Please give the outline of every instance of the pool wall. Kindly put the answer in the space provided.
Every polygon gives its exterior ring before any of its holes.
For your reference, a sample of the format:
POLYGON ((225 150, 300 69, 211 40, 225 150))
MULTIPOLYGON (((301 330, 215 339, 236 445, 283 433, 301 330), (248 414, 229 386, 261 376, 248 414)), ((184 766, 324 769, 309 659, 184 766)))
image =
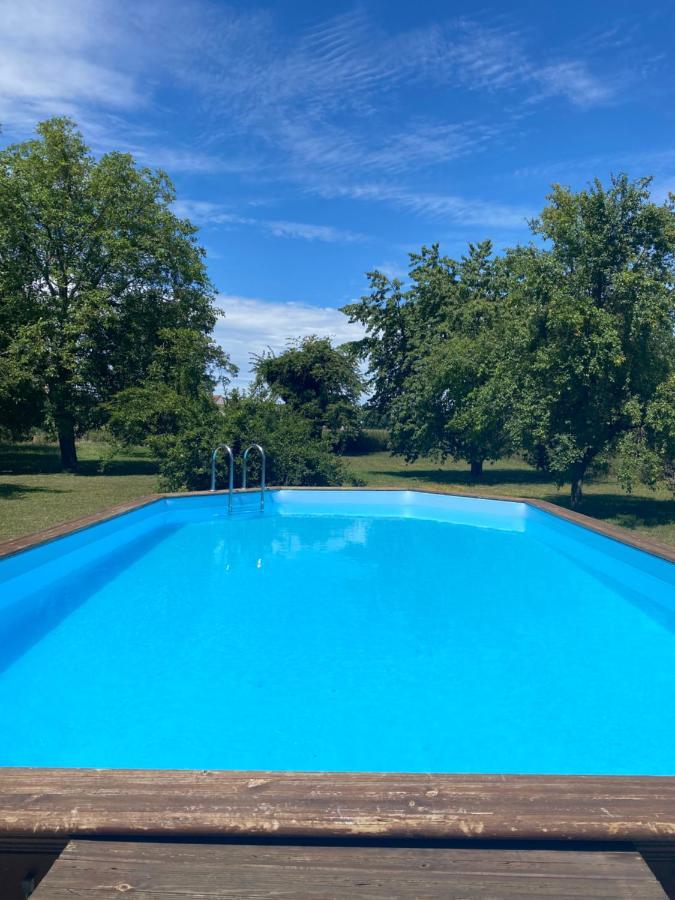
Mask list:
MULTIPOLYGON (((341 504, 348 506, 350 493, 366 494, 374 507, 389 507, 393 515, 413 515, 411 500, 415 499, 414 516, 419 517, 424 505, 438 518, 440 508, 448 510, 446 521, 478 523, 483 509, 491 527, 498 527, 500 518, 507 530, 526 530, 528 521, 544 523, 552 529, 571 523, 607 539, 602 552, 612 552, 612 542, 639 550, 652 557, 675 563, 675 548, 637 535, 627 530, 541 500, 527 498, 450 493, 438 490, 403 490, 389 487, 371 488, 271 487, 266 492, 266 504, 275 503, 281 514, 291 514, 301 506, 311 505, 315 512, 321 504, 334 515, 341 504), (315 495, 329 494, 325 501, 315 495), (469 516, 465 518, 465 510, 470 510, 469 516)), ((110 530, 98 532, 92 539, 97 540, 128 526, 127 514, 134 513, 135 520, 140 522, 142 509, 147 516, 156 514, 158 505, 165 505, 175 511, 188 506, 196 510, 214 506, 214 502, 221 501, 213 515, 227 515, 227 491, 214 492, 158 493, 146 496, 34 533, 0 543, 0 559, 50 545, 55 540, 90 530, 92 526, 107 523, 110 530)), ((233 510, 242 512, 258 510, 260 492, 258 488, 234 491, 233 510)))

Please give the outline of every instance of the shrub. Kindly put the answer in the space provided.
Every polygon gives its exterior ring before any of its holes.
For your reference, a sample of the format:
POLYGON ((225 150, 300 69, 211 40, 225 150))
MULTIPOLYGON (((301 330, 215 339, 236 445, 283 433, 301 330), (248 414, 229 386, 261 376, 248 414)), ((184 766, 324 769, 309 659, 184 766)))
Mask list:
MULTIPOLYGON (((158 462, 161 489, 172 491, 208 489, 209 485, 211 451, 221 442, 230 445, 237 460, 250 443, 261 443, 268 455, 267 482, 276 485, 324 486, 344 484, 349 477, 342 463, 332 452, 329 440, 315 437, 309 420, 288 406, 272 401, 232 394, 221 409, 201 398, 194 400, 178 395, 165 386, 151 385, 126 392, 112 404, 109 426, 114 437, 124 443, 145 443, 158 462)), ((256 483, 259 478, 259 458, 255 456, 250 459, 250 483, 256 483)), ((219 485, 227 478, 225 460, 218 458, 219 485)), ((241 480, 237 472, 236 484, 241 480)))

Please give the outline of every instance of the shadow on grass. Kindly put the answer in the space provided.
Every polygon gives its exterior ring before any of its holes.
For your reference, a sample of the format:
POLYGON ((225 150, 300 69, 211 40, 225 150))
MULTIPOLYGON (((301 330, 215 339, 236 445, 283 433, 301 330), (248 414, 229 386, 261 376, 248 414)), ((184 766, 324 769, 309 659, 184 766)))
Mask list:
POLYGON ((47 487, 35 487, 22 484, 10 484, 0 483, 0 499, 10 499, 21 496, 25 494, 42 493, 54 494, 57 493, 66 493, 62 489, 47 487))
POLYGON ((551 476, 533 469, 513 468, 486 469, 480 479, 473 478, 469 470, 414 469, 410 468, 388 470, 372 470, 373 475, 394 477, 402 480, 409 479, 430 481, 447 485, 465 485, 478 488, 482 486, 496 487, 502 484, 523 484, 551 484, 551 476))
POLYGON ((130 475, 152 475, 157 474, 157 466, 153 461, 140 458, 137 459, 131 458, 113 460, 107 464, 104 471, 101 471, 98 461, 86 461, 82 464, 82 471, 78 470, 78 474, 125 476, 130 475), (85 465, 92 465, 93 471, 84 471, 85 465))
MULTIPOLYGON (((638 497, 618 493, 608 494, 586 494, 578 511, 599 519, 612 519, 614 523, 628 529, 675 525, 675 499, 671 500, 660 498, 638 497)), ((552 503, 570 509, 570 496, 552 495, 544 498, 552 503)))
MULTIPOLYGON (((36 444, 22 444, 18 445, 0 445, 0 474, 20 475, 25 474, 64 474, 57 449, 53 446, 36 444)), ((156 463, 142 457, 136 458, 132 455, 118 458, 107 463, 103 472, 98 459, 79 459, 77 476, 92 476, 111 475, 116 476, 139 475, 152 475, 157 473, 156 463)))

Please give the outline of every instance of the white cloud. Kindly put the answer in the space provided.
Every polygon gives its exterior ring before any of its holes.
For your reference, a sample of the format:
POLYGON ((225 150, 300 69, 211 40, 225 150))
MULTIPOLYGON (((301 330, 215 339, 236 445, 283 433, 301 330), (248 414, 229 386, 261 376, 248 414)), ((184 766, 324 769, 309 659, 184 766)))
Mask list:
MULTIPOLYGON (((114 147, 130 150, 142 162, 177 172, 242 174, 259 184, 281 181, 314 195, 381 202, 426 218, 510 228, 520 226, 531 211, 436 191, 426 192, 406 186, 420 183, 420 175, 507 138, 522 113, 534 103, 566 102, 584 110, 615 100, 622 63, 614 61, 611 75, 598 75, 591 50, 564 49, 545 58, 535 44, 513 28, 451 17, 417 27, 392 30, 387 17, 374 18, 362 8, 324 19, 302 33, 287 31, 281 15, 265 9, 237 8, 204 0, 133 3, 128 0, 32 0, 0 2, 0 119, 10 132, 26 128, 45 115, 64 114, 78 118, 97 151, 114 147), (452 119, 453 91, 503 96, 505 111, 498 118, 452 119), (178 110, 186 132, 194 134, 194 146, 172 127, 178 110), (177 88, 181 110, 168 107, 177 88), (398 102, 405 90, 407 103, 398 102)), ((326 242, 366 241, 360 233, 326 224, 252 217, 235 210, 204 205, 194 211, 211 224, 254 227, 274 236, 326 242)))
POLYGON ((296 238, 309 241, 317 241, 331 243, 350 243, 367 241, 368 237, 360 233, 327 225, 245 216, 228 210, 225 206, 208 201, 182 200, 174 203, 174 210, 180 216, 188 218, 197 224, 205 225, 248 226, 256 227, 273 236, 284 238, 296 238))
POLYGON ((406 280, 408 276, 408 267, 401 263, 385 260, 379 264, 371 267, 373 271, 377 271, 383 274, 390 280, 397 279, 400 281, 406 280))
POLYGON ((317 241, 333 243, 338 242, 362 242, 368 240, 367 236, 360 233, 325 225, 321 225, 280 220, 258 220, 259 224, 266 230, 274 236, 296 238, 312 241, 317 241))
POLYGON ((537 100, 550 95, 561 95, 567 98, 572 104, 584 108, 600 105, 612 99, 614 92, 610 86, 601 82, 590 74, 587 68, 581 61, 564 61, 541 68, 535 73, 535 77, 541 86, 541 92, 531 99, 537 100))
POLYGON ((320 192, 327 197, 349 197, 353 199, 376 201, 408 210, 418 215, 434 221, 510 229, 523 227, 535 213, 527 207, 466 198, 451 194, 410 190, 390 183, 336 184, 324 183, 320 192))
POLYGON ((218 297, 218 305, 225 311, 225 316, 219 319, 215 331, 215 338, 228 353, 241 371, 234 386, 246 386, 250 381, 250 359, 252 354, 260 354, 269 348, 276 352, 282 351, 288 341, 314 334, 331 337, 336 345, 364 337, 363 329, 358 324, 350 324, 346 316, 337 309, 329 307, 318 307, 296 302, 277 302, 225 294, 218 297))
POLYGON ((657 203, 667 198, 669 184, 672 191, 675 186, 672 173, 675 169, 675 148, 671 150, 620 152, 552 161, 544 161, 540 164, 518 168, 512 173, 515 178, 545 180, 550 184, 557 183, 582 187, 589 183, 589 172, 603 180, 607 180, 609 176, 628 171, 632 177, 653 176, 654 180, 650 188, 652 199, 657 203))
MULTIPOLYGON (((249 171, 250 163, 234 158, 225 158, 217 155, 205 153, 188 148, 159 146, 155 143, 144 146, 137 144, 120 144, 119 139, 114 145, 114 149, 123 149, 133 155, 139 162, 154 168, 161 168, 173 173, 177 172, 200 173, 243 173, 249 171)), ((156 136, 153 141, 158 141, 156 136)))
POLYGON ((119 64, 111 50, 118 32, 118 23, 114 21, 108 6, 99 0, 62 0, 58 4, 47 0, 26 0, 20 3, 5 2, 0 4, 0 119, 7 125, 23 128, 34 124, 37 118, 58 114, 80 115, 93 106, 119 110, 133 108, 142 102, 133 69, 119 64))
POLYGON ((445 29, 435 31, 434 51, 430 56, 431 71, 441 81, 459 83, 473 91, 520 91, 525 101, 559 96, 580 107, 596 106, 611 100, 614 94, 614 84, 592 73, 586 60, 576 57, 539 61, 537 51, 527 47, 521 33, 464 19, 454 24, 452 31, 445 29))

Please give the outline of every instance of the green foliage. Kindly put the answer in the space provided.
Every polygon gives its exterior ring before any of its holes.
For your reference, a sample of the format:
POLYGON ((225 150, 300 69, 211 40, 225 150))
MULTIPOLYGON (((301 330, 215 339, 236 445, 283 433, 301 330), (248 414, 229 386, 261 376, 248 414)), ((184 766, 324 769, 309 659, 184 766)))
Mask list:
POLYGON ((367 335, 360 345, 360 352, 368 359, 373 390, 371 405, 388 419, 393 449, 412 461, 422 454, 468 460, 477 476, 485 459, 498 459, 509 448, 505 423, 509 407, 501 382, 493 377, 503 335, 498 329, 501 294, 500 270, 493 259, 490 242, 470 246, 468 255, 458 262, 441 256, 437 244, 410 256, 410 287, 404 291, 399 280, 390 281, 380 273, 370 273, 371 294, 343 309, 351 318, 367 326, 367 335))
POLYGON ((541 244, 508 250, 502 259, 493 259, 489 242, 470 246, 468 254, 458 262, 441 256, 437 245, 412 255, 408 287, 377 272, 370 273, 370 294, 344 308, 351 320, 365 324, 368 333, 358 349, 370 364, 371 409, 390 424, 393 448, 411 461, 422 455, 467 459, 477 475, 483 460, 496 460, 511 450, 522 449, 531 463, 551 473, 558 483, 572 483, 572 504, 580 502, 583 480, 617 454, 620 479, 628 489, 637 480, 650 484, 673 479, 675 468, 675 301, 675 200, 659 205, 649 201, 649 178, 631 182, 623 175, 604 188, 598 181, 578 194, 556 185, 540 218, 531 225, 541 244))
POLYGON ((318 437, 327 428, 335 444, 340 444, 358 434, 360 423, 358 402, 362 389, 356 356, 349 347, 333 347, 330 338, 310 336, 289 344, 286 350, 277 356, 271 351, 254 359, 255 376, 254 391, 258 396, 280 399, 311 424, 313 434, 318 437))
POLYGON ((170 211, 175 189, 165 174, 136 166, 130 154, 108 153, 96 161, 71 121, 57 118, 39 124, 36 138, 0 151, 0 356, 4 370, 0 382, 6 385, 8 372, 21 370, 12 393, 0 387, 0 420, 15 423, 18 397, 25 422, 52 421, 58 433, 64 467, 76 467, 75 435, 103 420, 103 404, 119 392, 142 383, 150 374, 150 364, 159 365, 158 346, 167 349, 167 362, 184 382, 216 377, 228 363, 208 339, 216 319, 213 290, 206 275, 202 249, 196 243, 194 227, 170 211))
POLYGON ((148 368, 148 377, 142 384, 118 392, 107 405, 109 431, 111 435, 123 445, 132 446, 201 428, 212 420, 216 423, 210 430, 215 434, 218 409, 213 399, 214 370, 234 372, 225 354, 208 336, 189 329, 162 329, 158 335, 158 343, 154 349, 148 368))
POLYGON ((638 482, 653 487, 665 482, 675 494, 675 371, 668 379, 658 386, 651 401, 644 411, 637 402, 630 405, 628 413, 632 413, 632 428, 621 436, 618 443, 617 477, 626 491, 632 492, 638 482))
POLYGON ((0 429, 13 440, 25 438, 31 430, 43 423, 45 398, 38 379, 34 377, 32 372, 24 366, 14 353, 8 352, 0 356, 0 429))
MULTIPOLYGON (((339 459, 334 456, 328 439, 317 437, 310 422, 292 407, 272 400, 232 393, 221 409, 214 403, 210 394, 203 392, 183 393, 171 377, 146 381, 142 386, 121 391, 109 405, 109 430, 114 439, 124 446, 145 445, 158 462, 162 489, 173 491, 206 489, 209 485, 211 451, 220 443, 228 443, 238 458, 250 443, 262 443, 268 455, 268 483, 279 485, 319 485, 342 484, 347 477, 339 459)), ((259 477, 257 456, 250 463, 251 479, 259 477)), ((219 459, 219 474, 225 478, 224 461, 219 459)), ((172 366, 167 375, 176 371, 172 366)))
MULTIPOLYGON (((219 443, 230 444, 237 460, 250 443, 259 443, 264 446, 268 458, 267 480, 272 485, 340 485, 348 479, 346 471, 326 440, 315 436, 310 422, 291 407, 271 401, 234 394, 228 398, 222 410, 215 408, 208 416, 194 410, 186 416, 180 430, 174 433, 152 436, 148 443, 159 462, 163 488, 168 490, 207 489, 209 480, 211 450, 219 443)), ((250 460, 250 483, 255 484, 259 476, 257 456, 250 460)), ((219 459, 218 469, 221 486, 228 483, 224 460, 219 459)))
POLYGON ((504 379, 512 381, 516 398, 511 428, 531 460, 553 473, 559 482, 572 482, 572 503, 580 502, 583 479, 597 460, 618 451, 623 483, 629 485, 636 477, 654 483, 659 464, 662 472, 669 463, 662 454, 673 453, 669 442, 675 409, 664 385, 675 369, 675 308, 672 285, 675 274, 675 211, 672 201, 660 206, 650 202, 647 178, 632 183, 623 175, 606 189, 598 182, 578 194, 556 185, 539 220, 533 223, 534 232, 549 242, 545 249, 520 248, 508 254, 509 284, 509 318, 513 325, 501 366, 504 379))

